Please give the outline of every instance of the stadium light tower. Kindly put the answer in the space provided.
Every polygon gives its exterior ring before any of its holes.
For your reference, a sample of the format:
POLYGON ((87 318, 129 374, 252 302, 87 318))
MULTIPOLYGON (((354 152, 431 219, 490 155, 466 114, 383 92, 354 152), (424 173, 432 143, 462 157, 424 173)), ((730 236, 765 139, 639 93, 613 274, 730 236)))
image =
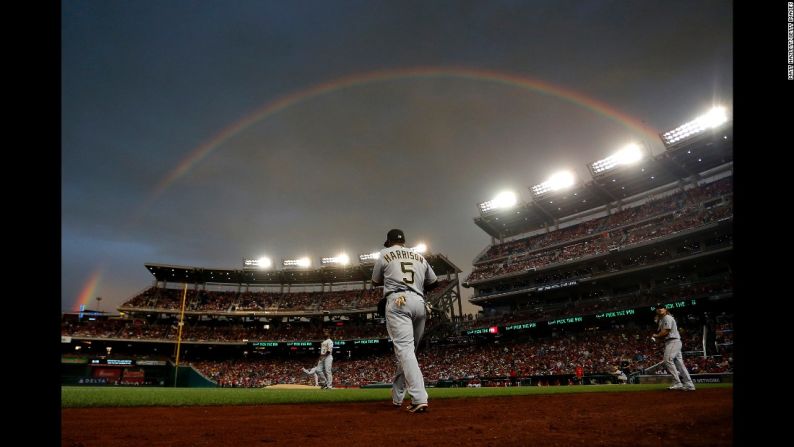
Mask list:
POLYGON ((628 165, 636 163, 642 159, 644 155, 642 148, 636 143, 630 143, 608 157, 594 162, 588 165, 592 175, 600 175, 612 170, 620 166, 628 165))
POLYGON ((678 127, 662 134, 661 138, 665 146, 669 147, 702 133, 710 129, 716 128, 728 121, 727 109, 723 106, 716 106, 705 114, 698 117, 693 120, 678 127))
POLYGON ((572 172, 567 170, 554 173, 549 179, 540 184, 531 187, 532 195, 539 196, 547 193, 564 189, 571 187, 574 183, 574 176, 572 172))
POLYGON ((345 252, 335 257, 325 257, 321 259, 322 265, 339 264, 337 265, 347 265, 350 263, 349 256, 345 252))
POLYGON ((268 257, 264 256, 257 259, 243 259, 243 266, 245 270, 252 269, 257 269, 261 270, 268 269, 272 267, 272 260, 268 257))
POLYGON ((491 200, 477 204, 482 215, 496 210, 510 208, 516 205, 517 201, 517 197, 515 193, 511 191, 503 191, 491 200))
POLYGON ((363 254, 359 255, 359 259, 361 263, 366 263, 373 262, 379 258, 380 256, 380 252, 371 252, 373 253, 363 254))
POLYGON ((305 268, 310 266, 312 261, 307 257, 303 257, 296 259, 284 259, 282 263, 284 267, 298 267, 305 268))

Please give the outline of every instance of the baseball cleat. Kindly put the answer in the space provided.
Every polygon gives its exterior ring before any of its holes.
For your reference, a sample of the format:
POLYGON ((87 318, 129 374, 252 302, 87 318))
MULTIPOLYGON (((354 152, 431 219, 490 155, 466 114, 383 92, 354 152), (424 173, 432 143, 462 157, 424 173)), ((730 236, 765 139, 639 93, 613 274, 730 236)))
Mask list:
POLYGON ((681 384, 679 383, 673 385, 668 388, 670 390, 683 390, 684 388, 685 387, 681 384))
POLYGON ((688 385, 690 386, 685 386, 683 389, 686 391, 692 391, 696 390, 696 387, 693 385, 688 385))
POLYGON ((423 403, 419 404, 413 404, 408 407, 407 410, 408 411, 412 413, 422 413, 427 412, 429 408, 427 403, 423 403))

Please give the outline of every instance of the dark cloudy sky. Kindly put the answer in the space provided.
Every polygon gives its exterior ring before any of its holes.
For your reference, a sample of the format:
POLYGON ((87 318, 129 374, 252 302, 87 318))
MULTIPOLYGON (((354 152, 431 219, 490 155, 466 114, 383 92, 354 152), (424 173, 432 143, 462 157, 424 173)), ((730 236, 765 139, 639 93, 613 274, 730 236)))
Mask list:
POLYGON ((144 262, 239 269, 242 258, 268 255, 277 260, 308 254, 314 261, 345 251, 352 257, 379 249, 389 228, 404 228, 409 244, 423 240, 433 252, 444 253, 468 274, 474 257, 489 244, 489 237, 473 223, 478 204, 504 189, 515 190, 523 201, 531 200, 527 188, 566 167, 587 181, 586 163, 602 158, 631 140, 643 142, 658 154, 662 144, 637 124, 663 132, 720 103, 732 106, 733 3, 724 0, 650 1, 230 1, 74 0, 62 3, 62 310, 74 310, 80 301, 111 310, 152 283, 144 262))

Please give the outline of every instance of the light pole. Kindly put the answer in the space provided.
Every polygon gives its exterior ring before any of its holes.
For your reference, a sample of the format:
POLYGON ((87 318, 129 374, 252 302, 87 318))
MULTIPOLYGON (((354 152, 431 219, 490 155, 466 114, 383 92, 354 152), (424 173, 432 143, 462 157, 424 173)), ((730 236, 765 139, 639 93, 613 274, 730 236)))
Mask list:
POLYGON ((101 304, 102 297, 96 297, 97 305, 97 312, 100 313, 101 313, 101 308, 100 304, 101 304))

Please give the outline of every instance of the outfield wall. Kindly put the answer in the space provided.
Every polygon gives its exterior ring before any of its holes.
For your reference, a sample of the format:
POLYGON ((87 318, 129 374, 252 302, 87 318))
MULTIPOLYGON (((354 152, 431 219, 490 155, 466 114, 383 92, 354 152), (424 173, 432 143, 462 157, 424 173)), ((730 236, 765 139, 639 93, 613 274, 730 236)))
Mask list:
POLYGON ((173 386, 173 365, 169 362, 158 360, 138 360, 124 359, 120 360, 103 358, 77 357, 62 357, 60 371, 62 385, 78 385, 95 386, 112 385, 135 386, 173 386))

